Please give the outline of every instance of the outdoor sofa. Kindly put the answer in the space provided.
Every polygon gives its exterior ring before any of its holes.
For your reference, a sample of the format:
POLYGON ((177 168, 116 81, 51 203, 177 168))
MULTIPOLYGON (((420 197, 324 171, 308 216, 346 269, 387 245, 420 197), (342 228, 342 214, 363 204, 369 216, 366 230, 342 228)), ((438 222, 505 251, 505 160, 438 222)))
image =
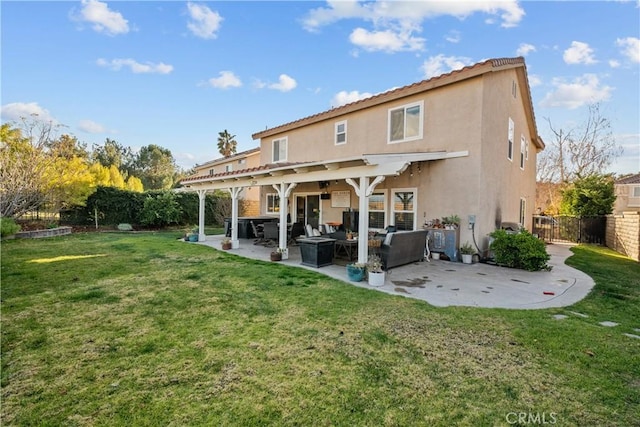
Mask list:
POLYGON ((424 260, 427 235, 427 230, 417 230, 413 231, 408 231, 388 232, 380 248, 380 254, 384 270, 413 262, 424 260))

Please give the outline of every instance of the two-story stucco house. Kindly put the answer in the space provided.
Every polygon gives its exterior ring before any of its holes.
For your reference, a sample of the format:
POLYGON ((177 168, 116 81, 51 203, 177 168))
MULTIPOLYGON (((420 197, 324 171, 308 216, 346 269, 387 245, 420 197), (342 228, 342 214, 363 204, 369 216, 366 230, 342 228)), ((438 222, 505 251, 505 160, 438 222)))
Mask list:
MULTIPOLYGON (((260 148, 258 147, 252 149, 230 155, 230 156, 218 158, 195 166, 195 174, 190 178, 196 178, 200 179, 227 174, 232 174, 238 171, 258 167, 261 161, 260 154, 260 148)), ((251 216, 260 214, 260 187, 248 187, 242 194, 243 215, 251 216)))
MULTIPOLYGON (((202 194, 208 190, 227 188, 235 201, 246 188, 260 187, 261 213, 278 215, 284 224, 288 213, 294 222, 316 225, 331 222, 343 222, 343 211, 357 211, 359 234, 393 225, 399 230, 413 230, 436 218, 457 214, 461 219, 460 242, 476 241, 482 252, 488 248, 488 234, 505 222, 518 223, 530 230, 535 197, 536 156, 545 147, 537 131, 524 59, 519 57, 489 60, 256 133, 252 136, 260 142, 260 165, 242 170, 184 179, 183 185, 202 194)), ((366 261, 366 239, 359 239, 359 261, 366 261)), ((281 228, 280 247, 286 248, 286 229, 281 228)), ((237 236, 231 236, 237 248, 237 236)))
POLYGON ((619 214, 628 211, 640 212, 640 173, 638 174, 632 175, 615 181, 614 186, 614 190, 616 195, 616 199, 614 205, 614 214, 619 214))

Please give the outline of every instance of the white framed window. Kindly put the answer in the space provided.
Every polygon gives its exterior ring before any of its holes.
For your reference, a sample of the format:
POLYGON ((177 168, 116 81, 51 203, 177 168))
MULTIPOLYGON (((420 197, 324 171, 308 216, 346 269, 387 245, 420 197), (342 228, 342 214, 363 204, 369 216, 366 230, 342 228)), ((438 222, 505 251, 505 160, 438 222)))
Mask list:
POLYGON ((509 117, 508 128, 508 155, 507 157, 511 162, 513 158, 514 140, 514 124, 513 120, 509 117))
POLYGON ((524 135, 521 135, 520 157, 520 167, 523 171, 524 169, 525 155, 526 145, 526 141, 524 135))
POLYGON ((529 152, 530 142, 528 141, 526 142, 525 155, 525 160, 529 161, 529 152))
POLYGON ((388 109, 388 143, 397 143, 419 139, 423 137, 423 117, 424 101, 414 103, 396 108, 388 109))
POLYGON ((369 229, 374 230, 380 230, 384 229, 386 224, 387 200, 387 191, 385 190, 373 192, 368 199, 369 215, 369 229))
POLYGON ((276 139, 272 141, 272 162, 281 162, 287 160, 287 137, 283 137, 285 138, 276 139))
POLYGON ((225 172, 232 172, 233 170, 233 166, 232 164, 228 164, 226 165, 225 166, 225 172))
POLYGON ((637 186, 630 186, 628 195, 629 193, 628 203, 627 203, 629 207, 633 207, 640 206, 640 185, 635 185, 637 186))
POLYGON ((343 121, 335 123, 335 145, 341 145, 346 144, 347 140, 347 121, 343 121))
POLYGON ((215 173, 215 172, 214 168, 210 168, 212 169, 209 169, 209 175, 214 175, 215 173))
POLYGON ((519 222, 522 227, 526 226, 525 225, 526 211, 526 199, 524 198, 520 198, 519 218, 519 222))
POLYGON ((632 193, 631 191, 632 197, 640 197, 640 186, 636 186, 632 187, 632 193))
POLYGON ((416 229, 417 211, 417 189, 413 188, 407 189, 396 189, 392 190, 391 198, 392 218, 393 223, 398 231, 407 231, 416 229))
POLYGON ((277 193, 267 193, 266 196, 266 213, 269 214, 278 214, 280 210, 280 199, 277 193))
POLYGON ((240 159, 239 159, 237 163, 240 165, 242 165, 246 164, 246 159, 244 158, 240 159))

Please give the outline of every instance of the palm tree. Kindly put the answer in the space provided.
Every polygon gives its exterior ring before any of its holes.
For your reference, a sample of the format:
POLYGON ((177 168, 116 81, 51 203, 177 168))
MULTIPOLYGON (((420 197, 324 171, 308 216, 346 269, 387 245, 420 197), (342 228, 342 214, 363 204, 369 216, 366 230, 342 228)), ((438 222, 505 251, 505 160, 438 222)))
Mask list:
POLYGON ((223 132, 219 132, 219 134, 217 146, 220 153, 225 157, 231 156, 231 155, 236 153, 237 149, 237 142, 235 139, 235 135, 231 135, 226 129, 223 132))

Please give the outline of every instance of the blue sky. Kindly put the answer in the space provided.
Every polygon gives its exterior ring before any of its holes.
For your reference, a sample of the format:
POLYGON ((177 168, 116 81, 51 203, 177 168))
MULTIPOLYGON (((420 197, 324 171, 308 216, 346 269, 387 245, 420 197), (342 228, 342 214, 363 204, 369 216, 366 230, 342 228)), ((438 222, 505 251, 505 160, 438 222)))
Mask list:
POLYGON ((563 2, 549 1, 389 1, 385 2, 239 1, 206 2, 85 0, 78 2, 1 1, 2 84, 1 101, 3 123, 33 113, 66 126, 64 130, 91 146, 110 138, 135 149, 152 143, 170 149, 179 165, 185 168, 219 157, 216 145, 218 132, 226 129, 237 137, 239 152, 258 146, 250 135, 259 131, 326 110, 339 105, 440 74, 490 58, 524 56, 527 64, 539 133, 547 141, 551 139, 546 117, 557 127, 570 128, 585 120, 588 103, 599 102, 604 115, 612 121, 614 136, 625 152, 610 169, 617 173, 640 172, 640 9, 638 1, 563 2))

